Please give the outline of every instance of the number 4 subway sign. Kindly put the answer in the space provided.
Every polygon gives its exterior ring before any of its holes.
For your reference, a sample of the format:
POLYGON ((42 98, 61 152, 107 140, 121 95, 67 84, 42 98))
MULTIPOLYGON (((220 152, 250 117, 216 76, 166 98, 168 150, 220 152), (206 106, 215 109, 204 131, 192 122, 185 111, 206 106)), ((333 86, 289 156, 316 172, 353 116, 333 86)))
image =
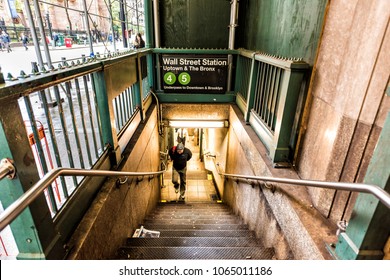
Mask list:
POLYGON ((184 93, 223 93, 226 91, 228 64, 228 56, 226 55, 162 55, 162 88, 165 92, 184 93))

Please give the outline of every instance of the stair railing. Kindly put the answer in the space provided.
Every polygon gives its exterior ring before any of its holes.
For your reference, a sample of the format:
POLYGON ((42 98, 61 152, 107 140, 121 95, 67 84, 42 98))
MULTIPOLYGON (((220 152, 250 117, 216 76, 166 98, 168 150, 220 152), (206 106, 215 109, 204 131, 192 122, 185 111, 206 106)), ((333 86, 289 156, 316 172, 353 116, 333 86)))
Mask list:
MULTIPOLYGON (((390 209, 390 194, 378 186, 369 184, 358 183, 338 182, 319 181, 313 180, 294 179, 284 178, 271 177, 259 176, 241 175, 237 174, 230 174, 224 173, 219 170, 219 163, 216 164, 218 174, 226 178, 231 178, 236 180, 247 181, 247 182, 251 180, 256 181, 265 182, 269 182, 294 185, 310 187, 321 188, 333 189, 338 190, 358 192, 364 193, 368 193, 373 195, 381 201, 386 207, 390 209)), ((273 186, 272 191, 276 191, 273 186)))
MULTIPOLYGON (((134 176, 141 177, 150 176, 150 178, 161 175, 167 171, 165 164, 165 169, 160 171, 152 172, 133 172, 121 171, 99 170, 69 168, 57 168, 50 171, 43 176, 40 180, 9 206, 0 215, 0 232, 8 225, 27 207, 48 187, 60 176, 94 176, 117 177, 125 177, 134 176)), ((12 169, 11 171, 7 164, 6 167, 0 166, 0 174, 3 175, 0 179, 8 175, 12 175, 12 169)), ((119 181, 119 184, 122 184, 126 181, 119 181)))

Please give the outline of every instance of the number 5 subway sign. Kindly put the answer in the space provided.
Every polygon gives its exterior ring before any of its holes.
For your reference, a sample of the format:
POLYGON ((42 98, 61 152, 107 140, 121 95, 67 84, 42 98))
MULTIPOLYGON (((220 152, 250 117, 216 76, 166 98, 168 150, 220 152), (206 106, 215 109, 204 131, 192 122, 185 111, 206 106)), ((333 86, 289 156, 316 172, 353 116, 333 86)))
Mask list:
POLYGON ((227 55, 162 55, 161 59, 162 71, 162 88, 165 92, 184 93, 222 93, 226 92, 228 65, 228 59, 227 55))

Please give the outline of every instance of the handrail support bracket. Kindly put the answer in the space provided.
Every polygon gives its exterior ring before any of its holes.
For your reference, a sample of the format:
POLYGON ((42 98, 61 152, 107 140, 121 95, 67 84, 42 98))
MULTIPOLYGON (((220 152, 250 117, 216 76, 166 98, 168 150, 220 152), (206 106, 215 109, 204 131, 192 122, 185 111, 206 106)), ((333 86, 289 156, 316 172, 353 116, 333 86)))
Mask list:
POLYGON ((16 176, 16 169, 14 165, 12 160, 7 158, 5 158, 0 161, 0 175, 1 173, 0 179, 6 177, 9 179, 14 179, 16 176))

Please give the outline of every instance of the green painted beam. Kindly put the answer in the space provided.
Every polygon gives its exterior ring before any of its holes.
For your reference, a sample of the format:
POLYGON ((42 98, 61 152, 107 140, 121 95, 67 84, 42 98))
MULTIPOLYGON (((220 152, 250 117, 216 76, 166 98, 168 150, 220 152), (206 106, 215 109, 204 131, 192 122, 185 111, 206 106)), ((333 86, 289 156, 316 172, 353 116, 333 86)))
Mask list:
MULTIPOLYGON (((383 249, 388 238, 390 226, 390 209, 381 204, 377 198, 369 194, 359 194, 350 220, 347 228, 345 232, 340 234, 338 242, 335 249, 336 258, 345 260, 366 259, 383 259, 383 249)), ((364 183, 376 185, 384 189, 386 191, 390 193, 390 114, 389 112, 386 120, 364 179, 364 183)))
POLYGON ((163 93, 157 93, 158 98, 161 103, 234 103, 235 101, 236 95, 232 93, 224 94, 185 94, 163 93))
POLYGON ((162 54, 239 54, 239 50, 219 49, 187 49, 179 48, 181 49, 175 48, 157 48, 153 49, 154 54, 155 53, 162 54))

